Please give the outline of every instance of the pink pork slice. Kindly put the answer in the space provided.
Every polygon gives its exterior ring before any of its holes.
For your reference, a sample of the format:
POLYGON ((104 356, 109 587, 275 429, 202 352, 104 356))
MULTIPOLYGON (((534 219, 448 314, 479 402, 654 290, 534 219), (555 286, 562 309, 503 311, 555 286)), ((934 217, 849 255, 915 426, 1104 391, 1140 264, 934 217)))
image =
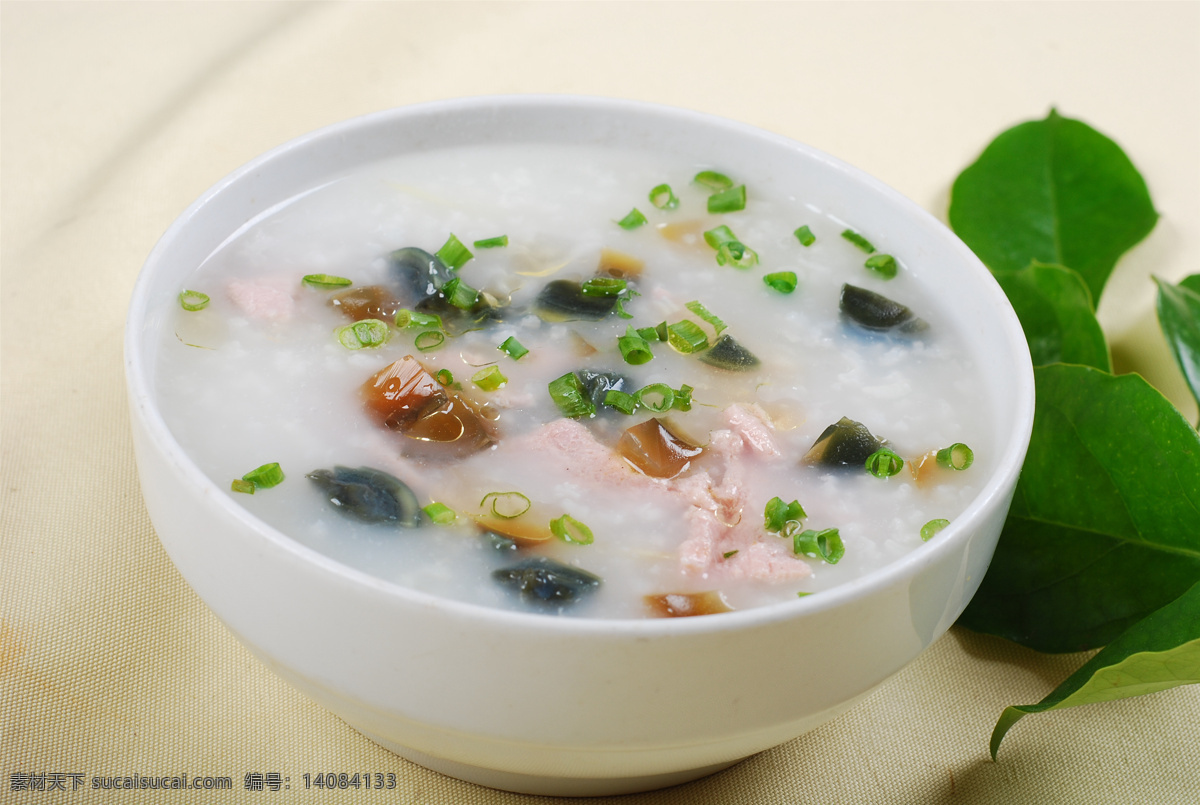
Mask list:
POLYGON ((293 315, 295 304, 294 291, 297 283, 292 277, 271 277, 262 279, 248 280, 235 279, 230 281, 226 288, 227 294, 236 307, 249 318, 273 322, 287 320, 293 315))

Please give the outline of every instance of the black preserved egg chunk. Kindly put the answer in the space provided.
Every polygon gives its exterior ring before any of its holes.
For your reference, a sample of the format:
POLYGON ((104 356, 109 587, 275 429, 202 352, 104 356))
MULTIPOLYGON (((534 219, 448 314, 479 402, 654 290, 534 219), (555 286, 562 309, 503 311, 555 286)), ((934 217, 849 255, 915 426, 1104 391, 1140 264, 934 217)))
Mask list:
POLYGON ((526 560, 514 565, 493 571, 492 576, 499 583, 516 591, 525 602, 539 606, 553 607, 571 604, 599 587, 602 581, 600 577, 581 569, 541 556, 526 560))
POLYGON ((699 360, 715 367, 731 371, 750 371, 761 363, 756 356, 730 336, 726 334, 721 336, 709 349, 699 355, 699 360))
POLYGON ((415 495, 407 485, 388 473, 368 467, 350 468, 336 465, 333 470, 317 469, 306 476, 318 487, 337 511, 346 516, 368 523, 392 524, 404 527, 416 527, 422 523, 424 515, 415 495))
POLYGON ((827 427, 820 435, 803 459, 805 464, 816 464, 832 467, 856 466, 862 468, 870 455, 882 448, 884 442, 872 435, 868 428, 861 423, 843 416, 838 422, 827 427))
POLYGON ((861 327, 879 331, 896 331, 908 334, 920 332, 928 328, 928 324, 916 316, 909 308, 882 295, 847 283, 843 285, 839 305, 842 314, 861 327))

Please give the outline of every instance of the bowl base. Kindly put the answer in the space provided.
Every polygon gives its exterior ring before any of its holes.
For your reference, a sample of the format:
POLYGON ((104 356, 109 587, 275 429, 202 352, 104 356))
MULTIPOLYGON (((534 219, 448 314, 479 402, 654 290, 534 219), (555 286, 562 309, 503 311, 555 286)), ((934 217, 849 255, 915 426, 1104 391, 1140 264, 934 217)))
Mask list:
POLYGON ((618 795, 649 791, 689 782, 715 773, 740 762, 741 758, 695 769, 633 777, 597 778, 579 778, 551 777, 511 772, 481 767, 436 757, 400 745, 367 732, 360 731, 367 738, 386 749, 420 766, 457 779, 487 787, 511 792, 547 796, 586 797, 618 795))

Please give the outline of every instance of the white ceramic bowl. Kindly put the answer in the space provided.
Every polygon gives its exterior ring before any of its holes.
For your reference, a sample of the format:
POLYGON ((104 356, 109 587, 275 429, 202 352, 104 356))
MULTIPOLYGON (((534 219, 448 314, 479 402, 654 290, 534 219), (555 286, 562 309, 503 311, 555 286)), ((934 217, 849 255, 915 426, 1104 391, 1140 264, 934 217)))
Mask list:
POLYGON ((136 286, 127 323, 126 368, 136 454, 146 505, 164 547, 186 580, 250 650, 276 672, 376 742, 429 768, 489 786, 532 793, 590 795, 644 790, 693 779, 799 735, 847 710, 922 651, 951 625, 972 597, 990 561, 1027 447, 1032 421, 1033 385, 1030 359, 1017 318, 988 272, 954 235, 919 207, 877 181, 815 149, 751 127, 691 112, 632 102, 561 96, 519 96, 454 100, 392 110, 334 125, 285 144, 232 173, 203 195, 170 227, 149 257, 136 286), (781 604, 709 617, 656 620, 584 620, 487 609, 414 592, 341 565, 257 520, 197 468, 166 427, 155 396, 155 333, 187 275, 232 233, 265 210, 344 171, 387 157, 443 145, 541 141, 651 146, 699 161, 718 153, 731 163, 793 183, 820 208, 886 238, 950 298, 970 352, 986 368, 986 393, 995 403, 994 441, 1004 452, 982 494, 936 539, 886 567, 828 592, 781 604), (537 684, 503 684, 504 679, 538 680, 537 684))

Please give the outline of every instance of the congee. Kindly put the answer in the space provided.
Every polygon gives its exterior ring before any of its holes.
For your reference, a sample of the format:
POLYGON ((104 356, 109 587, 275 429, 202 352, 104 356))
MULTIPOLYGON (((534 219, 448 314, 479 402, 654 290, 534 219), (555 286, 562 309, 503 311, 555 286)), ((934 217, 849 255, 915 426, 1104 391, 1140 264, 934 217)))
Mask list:
POLYGON ((804 187, 780 187, 771 176, 748 175, 714 153, 711 164, 681 164, 669 154, 563 146, 450 148, 378 163, 291 199, 247 223, 190 275, 163 321, 157 388, 168 425, 185 450, 219 487, 255 515, 315 551, 382 579, 442 597, 531 612, 605 618, 700 616, 797 599, 871 572, 931 540, 975 498, 994 465, 987 397, 947 313, 949 303, 922 283, 918 255, 891 252, 888 232, 866 231, 807 202, 804 187))

